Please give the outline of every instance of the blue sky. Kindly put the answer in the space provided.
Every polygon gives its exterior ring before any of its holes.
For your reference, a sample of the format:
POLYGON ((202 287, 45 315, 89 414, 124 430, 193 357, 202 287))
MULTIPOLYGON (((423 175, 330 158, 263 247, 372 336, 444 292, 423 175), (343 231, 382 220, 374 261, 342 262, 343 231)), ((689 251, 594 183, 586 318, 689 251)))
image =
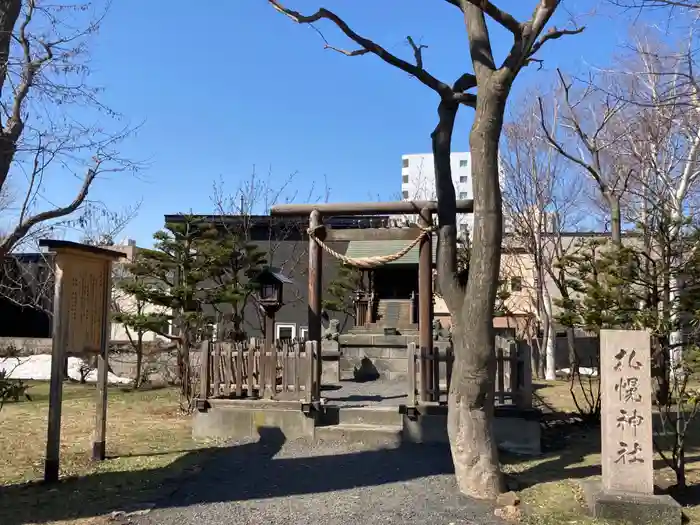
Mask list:
MULTIPOLYGON (((91 195, 116 209, 142 197, 145 203, 124 234, 150 246, 152 233, 163 225, 163 214, 180 212, 211 213, 212 182, 222 178, 231 192, 253 171, 268 173, 281 184, 293 171, 299 196, 306 195, 313 183, 320 191, 327 179, 331 201, 351 201, 395 198, 399 190, 401 154, 430 151, 430 133, 435 123, 435 95, 415 80, 370 55, 349 58, 323 48, 322 40, 310 27, 297 25, 271 8, 265 0, 242 0, 213 2, 120 0, 114 3, 92 50, 93 82, 105 87, 104 101, 144 127, 123 146, 124 155, 149 161, 149 167, 137 178, 123 174, 99 181, 91 195)), ((412 55, 404 38, 408 35, 428 46, 424 54, 426 67, 436 76, 450 82, 470 67, 463 21, 457 9, 440 0, 287 0, 287 6, 308 13, 322 5, 337 12, 359 33, 376 40, 392 52, 408 58, 412 55)), ((552 42, 539 57, 546 61, 542 72, 533 66, 517 80, 513 101, 538 84, 551 83, 553 69, 560 66, 569 72, 584 72, 593 65, 606 64, 628 34, 626 17, 604 5, 592 15, 593 1, 568 0, 555 23, 564 25, 570 13, 585 13, 578 18, 587 28, 583 34, 552 42)), ((454 151, 467 150, 471 115, 467 107, 461 112, 454 139, 454 151)), ((500 5, 522 18, 530 13, 535 0, 501 1, 500 5)), ((318 26, 333 45, 352 47, 332 25, 323 22, 318 26)), ((501 58, 510 45, 509 35, 495 27, 492 32, 496 54, 501 58)), ((70 193, 56 187, 56 198, 70 199, 70 193)))

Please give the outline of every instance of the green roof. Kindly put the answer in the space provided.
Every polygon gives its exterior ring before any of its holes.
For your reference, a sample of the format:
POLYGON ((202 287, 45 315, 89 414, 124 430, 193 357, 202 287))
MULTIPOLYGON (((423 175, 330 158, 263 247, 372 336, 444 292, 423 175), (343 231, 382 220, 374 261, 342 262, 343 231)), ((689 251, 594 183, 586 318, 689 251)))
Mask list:
MULTIPOLYGON (((399 252, 412 242, 392 240, 387 241, 365 240, 363 241, 350 241, 345 255, 350 258, 357 259, 369 257, 392 255, 399 252)), ((388 264, 413 264, 417 265, 419 262, 419 247, 417 245, 401 258, 388 264)), ((432 246, 432 262, 435 263, 436 259, 437 238, 434 235, 432 246)))

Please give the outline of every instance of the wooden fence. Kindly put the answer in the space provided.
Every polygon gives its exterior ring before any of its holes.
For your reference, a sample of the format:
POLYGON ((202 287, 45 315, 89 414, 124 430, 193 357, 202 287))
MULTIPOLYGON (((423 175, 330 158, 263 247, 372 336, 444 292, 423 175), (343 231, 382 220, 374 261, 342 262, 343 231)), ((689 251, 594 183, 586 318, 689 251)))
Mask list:
POLYGON ((200 380, 200 398, 236 398, 311 401, 315 342, 304 342, 295 340, 279 342, 270 349, 265 349, 264 342, 253 339, 249 341, 236 343, 203 341, 202 346, 201 375, 200 380))
MULTIPOLYGON (((451 345, 443 349, 434 347, 430 353, 424 348, 419 348, 412 342, 408 349, 408 406, 420 404, 446 404, 453 371, 454 353, 451 345)), ((532 386, 531 363, 526 347, 520 348, 514 340, 496 336, 496 366, 495 403, 501 405, 512 404, 522 408, 532 408, 532 386)))

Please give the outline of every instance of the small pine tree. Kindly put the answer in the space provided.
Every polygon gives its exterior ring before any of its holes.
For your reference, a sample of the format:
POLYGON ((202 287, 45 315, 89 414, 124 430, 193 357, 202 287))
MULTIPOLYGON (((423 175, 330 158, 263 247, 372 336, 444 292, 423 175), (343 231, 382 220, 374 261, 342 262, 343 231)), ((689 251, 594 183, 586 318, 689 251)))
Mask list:
POLYGON ((255 245, 247 241, 244 237, 233 232, 222 232, 223 237, 211 242, 203 243, 201 252, 209 260, 210 268, 209 274, 214 286, 208 290, 208 300, 223 317, 225 330, 230 333, 222 334, 224 338, 240 341, 247 337, 243 326, 245 308, 251 296, 258 288, 254 279, 265 267, 267 263, 267 254, 255 245))
POLYGON ((257 287, 253 279, 264 267, 266 254, 243 238, 204 222, 192 216, 184 216, 181 223, 166 224, 165 229, 154 234, 155 243, 154 250, 140 250, 134 263, 127 266, 130 277, 122 281, 119 287, 136 301, 162 308, 143 308, 133 315, 120 317, 121 321, 137 330, 155 332, 177 342, 177 368, 183 396, 189 400, 193 396, 190 378, 190 349, 203 338, 207 329, 215 320, 215 312, 221 312, 227 305, 231 307, 234 336, 238 339, 245 336, 242 329, 243 313, 248 300, 257 287), (167 328, 172 325, 174 329, 172 334, 167 328))
POLYGON ((165 229, 154 233, 155 248, 141 250, 135 262, 126 267, 133 278, 124 282, 121 288, 139 301, 162 307, 162 311, 148 312, 138 323, 177 342, 177 371, 183 394, 187 400, 191 397, 190 372, 190 349, 201 337, 202 332, 211 319, 205 313, 203 306, 210 303, 208 290, 202 285, 211 278, 212 261, 206 248, 207 243, 215 242, 218 236, 215 228, 190 216, 185 216, 180 223, 166 224, 165 229), (166 333, 166 327, 172 323, 175 334, 166 333))
POLYGON ((127 267, 123 267, 115 279, 116 296, 113 300, 113 320, 123 325, 130 343, 136 355, 136 368, 134 382, 134 389, 139 389, 143 380, 143 343, 144 335, 149 332, 163 333, 168 331, 168 322, 163 317, 152 310, 142 294, 137 292, 145 289, 147 285, 147 278, 142 275, 134 275, 129 272, 127 267), (126 297, 130 300, 123 301, 126 297))
POLYGON ((363 289, 363 276, 361 270, 355 267, 343 263, 339 268, 336 278, 329 283, 322 305, 323 309, 329 311, 343 313, 355 319, 354 301, 353 298, 354 292, 363 289))

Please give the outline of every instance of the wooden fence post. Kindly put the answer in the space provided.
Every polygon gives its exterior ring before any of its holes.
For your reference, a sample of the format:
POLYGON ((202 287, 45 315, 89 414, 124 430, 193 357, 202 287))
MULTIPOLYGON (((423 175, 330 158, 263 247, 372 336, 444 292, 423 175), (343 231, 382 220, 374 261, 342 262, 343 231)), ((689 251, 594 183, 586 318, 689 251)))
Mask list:
POLYGON ((200 359, 201 359, 200 368, 200 400, 208 400, 210 389, 210 360, 211 350, 210 346, 211 344, 210 340, 206 339, 201 342, 200 359))
POLYGON ((432 401, 439 403, 441 398, 440 375, 440 365, 441 361, 440 348, 434 345, 432 348, 432 362, 431 369, 433 377, 432 378, 432 386, 433 388, 432 401))
POLYGON ((416 343, 409 343, 408 348, 408 357, 407 361, 408 367, 407 373, 408 385, 408 395, 407 404, 411 407, 416 406, 416 343))
POLYGON ((452 375, 454 363, 454 347, 451 341, 448 344, 446 351, 446 388, 448 400, 449 403, 449 393, 452 375))
POLYGON ((503 341, 500 336, 496 336, 497 360, 497 397, 500 404, 504 404, 505 400, 504 355, 502 341, 503 341))
POLYGON ((519 359, 522 364, 522 369, 523 373, 522 378, 522 384, 519 388, 518 404, 520 409, 531 409, 533 404, 532 373, 531 348, 526 343, 522 342, 518 346, 518 353, 519 359))
POLYGON ((210 395, 215 398, 219 397, 220 393, 220 377, 221 373, 220 360, 220 342, 215 342, 211 344, 211 350, 213 370, 213 382, 211 391, 210 395))
MULTIPOLYGON (((253 337, 254 338, 250 338, 248 349, 248 365, 247 388, 247 396, 252 399, 255 395, 255 385, 257 380, 259 383, 260 366, 256 359, 257 339, 253 337)), ((258 387, 258 398, 260 394, 260 391, 258 387)))
POLYGON ((306 403, 311 403, 313 399, 314 388, 315 370, 314 365, 316 360, 315 356, 316 356, 318 342, 314 340, 305 342, 305 349, 307 366, 305 373, 305 388, 304 399, 306 403))

